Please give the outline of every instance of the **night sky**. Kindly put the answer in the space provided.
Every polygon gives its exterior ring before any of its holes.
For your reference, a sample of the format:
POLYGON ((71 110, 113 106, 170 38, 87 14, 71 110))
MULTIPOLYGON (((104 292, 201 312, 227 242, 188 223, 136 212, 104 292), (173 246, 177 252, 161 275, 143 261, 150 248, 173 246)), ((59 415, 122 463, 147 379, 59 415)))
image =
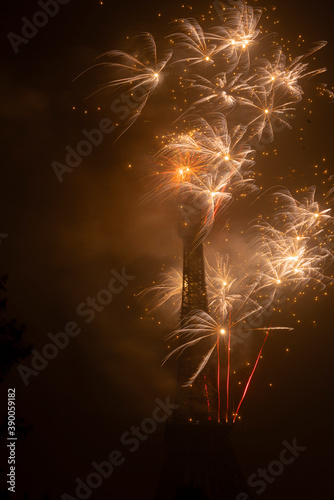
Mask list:
MULTIPOLYGON (((170 33, 172 18, 196 16, 208 11, 209 2, 193 1, 191 10, 178 1, 128 2, 70 0, 27 44, 20 44, 17 55, 7 37, 8 32, 21 33, 23 15, 30 19, 40 8, 37 1, 9 1, 2 16, 1 75, 2 162, 0 177, 0 235, 9 235, 0 239, 0 272, 8 275, 8 309, 11 316, 27 326, 25 337, 39 353, 50 342, 48 334, 62 332, 69 322, 76 322, 80 331, 37 376, 30 376, 26 387, 15 366, 1 387, 1 416, 5 417, 7 387, 16 387, 17 414, 32 429, 17 444, 17 500, 26 492, 29 499, 39 500, 45 492, 54 500, 66 493, 75 497, 76 477, 84 480, 93 470, 91 463, 104 461, 115 448, 126 458, 89 498, 99 499, 146 500, 153 498, 164 458, 164 423, 133 453, 119 441, 122 434, 152 415, 157 399, 173 398, 175 388, 175 363, 159 367, 167 349, 163 339, 175 326, 179 311, 144 311, 149 305, 136 295, 152 282, 163 266, 182 267, 182 242, 177 233, 177 211, 173 204, 149 195, 152 183, 153 155, 159 146, 156 138, 171 129, 174 118, 167 80, 157 90, 140 117, 117 142, 115 132, 106 135, 99 146, 59 182, 51 165, 56 161, 64 164, 67 146, 75 147, 83 138, 82 129, 93 130, 106 117, 116 122, 109 105, 115 97, 109 89, 85 100, 101 84, 101 71, 89 73, 74 81, 80 73, 95 63, 96 57, 111 49, 127 49, 127 38, 147 30, 153 33, 160 45, 169 46, 162 38, 170 33), (95 297, 121 269, 133 279, 89 322, 75 310, 88 297, 95 297)), ((259 497, 265 499, 327 499, 332 489, 333 447, 333 309, 333 291, 329 286, 328 295, 311 291, 292 309, 285 310, 277 320, 280 324, 294 327, 294 331, 271 335, 231 439, 246 477, 278 458, 285 440, 307 448, 259 497)), ((276 10, 265 0, 264 25, 289 41, 294 55, 301 53, 315 41, 326 40, 330 43, 318 54, 312 68, 327 66, 328 72, 306 82, 304 101, 298 105, 292 130, 285 130, 255 158, 263 189, 284 183, 294 194, 299 187, 326 184, 333 173, 333 102, 315 89, 322 82, 334 86, 332 4, 327 0, 320 3, 279 0, 276 10), (305 42, 300 49, 295 41, 301 33, 305 42)), ((248 199, 235 202, 219 220, 224 227, 224 216, 238 229, 248 221, 248 199)), ((7 470, 4 438, 1 442, 1 469, 7 470)), ((218 230, 209 239, 212 246, 224 240, 218 230)), ((31 367, 31 356, 21 362, 31 367)))

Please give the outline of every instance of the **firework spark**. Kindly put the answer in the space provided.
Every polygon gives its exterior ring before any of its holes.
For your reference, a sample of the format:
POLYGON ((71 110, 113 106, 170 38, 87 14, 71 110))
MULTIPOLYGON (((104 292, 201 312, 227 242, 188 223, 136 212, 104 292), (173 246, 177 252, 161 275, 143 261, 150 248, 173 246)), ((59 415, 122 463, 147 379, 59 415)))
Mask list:
POLYGON ((147 103, 149 98, 159 85, 162 77, 162 73, 172 56, 173 50, 166 51, 159 60, 155 39, 151 33, 145 33, 135 37, 138 42, 138 46, 135 54, 130 54, 120 50, 112 50, 99 57, 104 58, 108 60, 97 63, 87 70, 80 74, 77 78, 89 70, 99 67, 103 67, 107 69, 116 70, 121 76, 118 78, 110 80, 88 97, 109 88, 115 91, 120 91, 132 97, 136 97, 137 105, 126 122, 121 135, 136 121, 147 103))
POLYGON ((217 51, 217 46, 208 42, 209 35, 205 33, 196 19, 191 18, 189 19, 180 19, 176 21, 175 32, 168 37, 173 43, 177 52, 185 52, 184 56, 179 56, 174 63, 188 63, 190 66, 195 65, 200 63, 208 65, 213 63, 212 57, 217 51))

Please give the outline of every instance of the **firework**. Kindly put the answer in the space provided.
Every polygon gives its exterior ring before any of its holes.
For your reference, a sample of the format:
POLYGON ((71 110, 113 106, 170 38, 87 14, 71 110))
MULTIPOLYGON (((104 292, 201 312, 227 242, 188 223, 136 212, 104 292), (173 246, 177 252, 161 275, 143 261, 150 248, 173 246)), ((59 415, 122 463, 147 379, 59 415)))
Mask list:
POLYGON ((333 218, 330 214, 330 207, 322 210, 315 200, 315 188, 311 187, 301 202, 293 198, 290 192, 286 189, 273 195, 279 206, 276 212, 275 221, 275 227, 263 219, 253 226, 253 230, 258 235, 253 237, 253 245, 263 273, 263 286, 269 288, 274 285, 279 286, 287 284, 295 289, 304 288, 310 281, 324 288, 329 279, 326 275, 326 270, 333 260, 330 241, 333 229, 333 218))
MULTIPOLYGON (((106 53, 99 57, 106 60, 93 65, 89 70, 99 67, 117 71, 120 77, 109 81, 91 95, 95 94, 109 88, 115 91, 120 91, 132 97, 135 96, 138 104, 126 122, 121 135, 134 123, 144 108, 149 98, 158 86, 161 80, 162 73, 172 56, 173 50, 166 51, 159 60, 155 39, 151 33, 145 33, 136 37, 138 44, 135 54, 130 54, 120 50, 113 50, 106 53)), ((78 78, 88 70, 76 77, 78 78)))
POLYGON ((213 63, 213 55, 217 53, 217 46, 208 42, 209 35, 205 33, 196 19, 191 18, 189 19, 181 19, 176 21, 175 26, 175 32, 167 37, 173 42, 176 50, 185 52, 186 56, 179 56, 174 63, 187 63, 191 66, 196 64, 203 63, 207 65, 213 63))
POLYGON ((244 71, 248 71, 250 64, 249 50, 254 44, 256 39, 260 33, 260 29, 257 26, 260 20, 262 13, 261 9, 255 9, 241 1, 235 3, 235 8, 229 8, 225 9, 223 25, 211 28, 210 33, 210 39, 217 43, 217 53, 223 51, 227 71, 230 72, 238 66, 243 67, 244 71))
POLYGON ((202 118, 196 118, 191 123, 191 131, 174 138, 156 154, 156 160, 160 163, 159 188, 160 192, 171 193, 177 193, 181 203, 190 198, 192 205, 201 208, 201 228, 199 236, 199 241, 204 238, 212 226, 217 214, 227 207, 233 198, 233 194, 241 190, 248 190, 253 188, 253 179, 249 178, 250 170, 254 163, 251 157, 253 151, 248 143, 243 142, 245 128, 241 126, 236 126, 229 132, 226 117, 220 113, 215 113, 210 118, 210 122, 202 118))
POLYGON ((273 61, 264 58, 258 60, 257 74, 254 78, 260 86, 264 86, 269 92, 280 90, 289 95, 297 101, 302 98, 303 92, 301 85, 302 80, 304 80, 326 71, 326 67, 307 72, 309 63, 301 62, 315 52, 323 48, 327 43, 322 41, 315 44, 313 48, 309 50, 306 54, 300 56, 289 62, 281 47, 277 47, 272 54, 273 61))
MULTIPOLYGON (((221 24, 205 28, 194 18, 175 20, 172 34, 167 37, 173 48, 158 58, 155 40, 149 32, 136 38, 137 46, 133 54, 117 50, 104 54, 107 61, 96 64, 112 70, 114 77, 101 87, 133 94, 139 91, 138 105, 125 124, 125 130, 135 122, 165 74, 173 78, 178 71, 178 83, 190 97, 174 123, 178 130, 164 137, 163 145, 154 157, 157 167, 154 195, 176 200, 182 215, 182 223, 196 234, 192 242, 193 248, 203 242, 220 214, 228 208, 238 193, 246 194, 257 189, 253 177, 255 147, 261 141, 272 142, 276 128, 291 128, 290 119, 303 96, 302 82, 323 72, 326 68, 310 69, 306 59, 324 46, 326 42, 317 42, 304 54, 293 59, 269 36, 265 36, 259 24, 262 12, 239 0, 232 7, 222 6, 221 24), (194 68, 196 72, 183 79, 184 73, 194 68), (265 40, 268 46, 259 52, 258 46, 265 40)), ((230 387, 231 371, 240 332, 260 339, 262 344, 233 417, 235 421, 260 359, 266 340, 271 332, 292 329, 274 325, 264 326, 262 318, 274 310, 272 306, 281 290, 295 294, 311 284, 322 289, 329 283, 328 266, 333 262, 332 245, 333 219, 330 213, 332 190, 323 201, 325 206, 315 201, 315 188, 310 188, 302 200, 298 201, 284 188, 272 194, 276 207, 272 221, 259 216, 249 231, 249 255, 242 266, 233 267, 228 256, 219 254, 206 263, 208 310, 193 310, 168 337, 169 342, 175 342, 164 362, 171 357, 195 352, 198 365, 183 383, 188 388, 216 357, 217 361, 218 422, 221 414, 220 397, 221 358, 225 355, 227 367, 226 400, 226 421, 230 416, 230 387)), ((179 309, 182 292, 182 275, 177 271, 163 272, 152 287, 141 293, 152 297, 152 308, 171 303, 175 310, 179 309)), ((319 90, 329 93, 324 83, 319 90)))
POLYGON ((172 307, 175 311, 179 311, 181 303, 182 283, 182 276, 181 272, 173 268, 169 269, 171 270, 160 273, 152 286, 144 290, 138 295, 144 296, 149 295, 151 299, 150 303, 151 307, 151 311, 161 307, 166 303, 171 303, 172 307))
POLYGON ((245 104, 252 105, 252 101, 250 97, 252 93, 253 89, 247 82, 242 74, 234 75, 228 75, 225 73, 220 73, 210 80, 200 75, 194 75, 193 79, 189 81, 191 90, 196 92, 196 94, 201 96, 195 100, 190 108, 184 114, 202 109, 200 105, 205 105, 209 104, 217 111, 221 111, 228 115, 238 103, 240 105, 245 104))

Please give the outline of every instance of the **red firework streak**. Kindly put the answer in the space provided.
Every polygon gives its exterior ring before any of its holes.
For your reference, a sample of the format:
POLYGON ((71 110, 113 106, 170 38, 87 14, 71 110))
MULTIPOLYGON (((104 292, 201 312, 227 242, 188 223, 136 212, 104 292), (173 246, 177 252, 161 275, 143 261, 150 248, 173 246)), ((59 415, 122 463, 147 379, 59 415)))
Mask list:
POLYGON ((206 376, 204 372, 204 384, 206 397, 208 410, 209 417, 208 415, 208 420, 211 421, 211 414, 210 401, 208 392, 208 388, 206 380, 206 376))
POLYGON ((255 364, 251 374, 246 385, 244 392, 238 407, 234 416, 233 422, 234 424, 238 415, 239 410, 244 399, 248 390, 249 386, 256 369, 261 355, 266 341, 268 337, 271 327, 272 326, 270 326, 267 332, 263 343, 258 356, 255 364))
POLYGON ((228 358, 227 377, 227 388, 226 386, 227 394, 226 413, 226 423, 228 423, 229 400, 229 395, 230 375, 230 367, 231 355, 230 357, 231 349, 231 309, 230 311, 229 318, 228 347, 228 353, 227 351, 228 358))

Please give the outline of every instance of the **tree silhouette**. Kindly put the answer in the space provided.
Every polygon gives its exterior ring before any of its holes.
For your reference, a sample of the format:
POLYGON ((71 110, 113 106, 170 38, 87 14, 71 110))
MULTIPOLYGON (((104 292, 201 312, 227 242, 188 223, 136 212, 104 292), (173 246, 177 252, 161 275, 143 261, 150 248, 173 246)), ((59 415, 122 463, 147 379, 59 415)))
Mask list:
MULTIPOLYGON (((7 299, 6 295, 7 291, 6 285, 8 276, 4 275, 0 277, 0 382, 3 382, 13 366, 30 354, 32 346, 25 342, 24 336, 26 328, 23 324, 19 324, 16 320, 9 317, 7 310, 7 299)), ((26 424, 22 418, 16 419, 16 436, 20 439, 25 438, 32 426, 26 424)), ((7 419, 0 423, 0 437, 7 434, 7 419)), ((6 490, 0 490, 0 495, 1 499, 6 500, 11 498, 10 493, 6 490)), ((29 500, 28 494, 24 494, 21 500, 29 500)))
POLYGON ((0 276, 0 382, 3 382, 12 367, 31 353, 32 345, 27 344, 24 338, 26 328, 25 325, 20 324, 14 319, 8 317, 7 308, 7 299, 6 295, 7 291, 6 285, 7 281, 7 276, 0 276))

